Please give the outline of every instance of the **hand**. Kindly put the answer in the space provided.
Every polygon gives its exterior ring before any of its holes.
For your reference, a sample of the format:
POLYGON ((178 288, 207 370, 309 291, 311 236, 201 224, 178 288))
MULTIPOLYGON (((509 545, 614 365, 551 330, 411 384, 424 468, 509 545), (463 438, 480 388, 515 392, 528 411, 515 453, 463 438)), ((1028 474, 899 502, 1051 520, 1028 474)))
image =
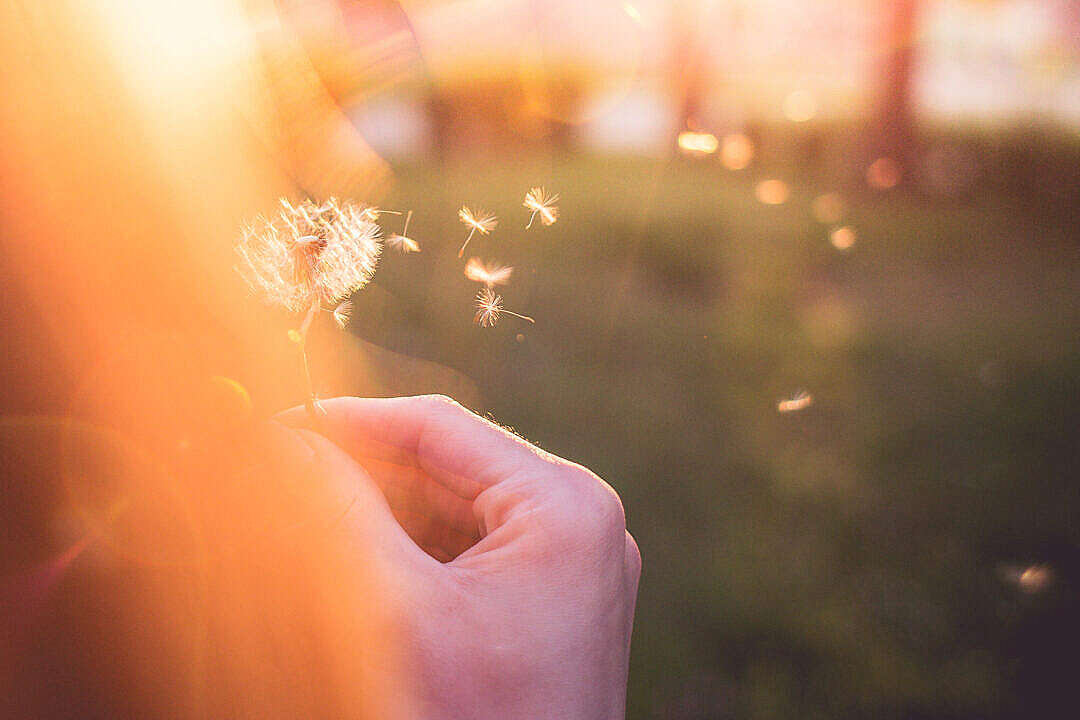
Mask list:
MULTIPOLYGON (((351 542, 385 585, 377 590, 400 628, 406 675, 397 684, 409 695, 418 718, 459 718, 593 720, 623 717, 631 628, 641 562, 637 546, 625 529, 623 509, 616 492, 589 470, 543 451, 443 396, 383 399, 340 398, 323 402, 327 414, 316 433, 300 429, 349 511, 343 521, 351 542)), ((302 426, 309 422, 302 408, 279 416, 287 425, 302 426)))

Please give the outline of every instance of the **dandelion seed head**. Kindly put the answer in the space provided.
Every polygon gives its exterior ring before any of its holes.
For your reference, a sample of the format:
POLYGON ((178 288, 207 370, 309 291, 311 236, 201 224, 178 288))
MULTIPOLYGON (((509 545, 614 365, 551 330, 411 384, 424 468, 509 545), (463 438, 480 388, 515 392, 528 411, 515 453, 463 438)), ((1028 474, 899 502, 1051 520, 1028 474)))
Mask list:
POLYGON ((350 321, 354 306, 352 300, 346 300, 338 305, 333 312, 333 317, 339 328, 344 329, 350 321))
MULTIPOLYGON (((538 213, 544 226, 549 226, 555 223, 558 218, 558 208, 556 204, 559 199, 559 193, 547 195, 543 187, 533 187, 525 196, 523 206, 532 211, 534 218, 538 213)), ((529 224, 531 227, 532 219, 529 224)))
POLYGON ((239 259, 236 267, 249 286, 271 303, 281 305, 292 311, 300 311, 314 303, 331 304, 338 302, 365 286, 375 272, 381 251, 380 228, 364 216, 364 209, 353 203, 340 203, 332 198, 319 205, 307 200, 294 204, 282 198, 280 210, 271 217, 260 216, 243 228, 236 249, 239 259))
POLYGON ((503 285, 508 282, 515 268, 496 264, 486 265, 477 257, 472 257, 467 261, 464 271, 465 276, 472 281, 484 283, 489 289, 495 285, 503 285))
POLYGON ((806 408, 812 405, 813 399, 811 395, 804 391, 800 391, 791 398, 778 402, 777 407, 778 412, 783 413, 797 412, 806 408))
POLYGON ((483 211, 474 211, 464 205, 457 213, 461 222, 484 235, 490 234, 493 229, 497 226, 498 221, 494 213, 483 211))
POLYGON ((482 327, 494 327, 497 323, 503 310, 502 302, 502 298, 490 288, 486 287, 480 290, 476 296, 476 302, 477 312, 475 316, 474 321, 482 327))

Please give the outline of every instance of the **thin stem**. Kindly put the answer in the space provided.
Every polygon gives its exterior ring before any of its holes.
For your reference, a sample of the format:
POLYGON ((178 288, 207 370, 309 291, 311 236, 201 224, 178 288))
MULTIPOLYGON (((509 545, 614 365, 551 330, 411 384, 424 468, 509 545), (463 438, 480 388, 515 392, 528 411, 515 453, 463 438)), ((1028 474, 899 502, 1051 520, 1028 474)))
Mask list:
POLYGON ((464 252, 477 228, 473 227, 467 237, 463 245, 459 251, 458 256, 459 258, 462 257, 464 252))
POLYGON ((321 308, 321 304, 318 299, 314 299, 301 324, 299 331, 301 337, 300 352, 308 397, 305 402, 305 406, 311 418, 315 421, 319 416, 317 409, 317 400, 310 371, 306 350, 307 336, 313 321, 321 308))
POLYGON ((406 217, 402 234, 403 236, 407 237, 408 226, 411 219, 412 212, 410 209, 406 217))
POLYGON ((525 229, 529 229, 533 223, 537 214, 539 211, 538 210, 534 210, 530 218, 530 222, 526 225, 525 229))
POLYGON ((535 324, 535 320, 531 317, 519 314, 515 312, 504 309, 502 309, 501 312, 514 316, 527 321, 531 323, 535 324))

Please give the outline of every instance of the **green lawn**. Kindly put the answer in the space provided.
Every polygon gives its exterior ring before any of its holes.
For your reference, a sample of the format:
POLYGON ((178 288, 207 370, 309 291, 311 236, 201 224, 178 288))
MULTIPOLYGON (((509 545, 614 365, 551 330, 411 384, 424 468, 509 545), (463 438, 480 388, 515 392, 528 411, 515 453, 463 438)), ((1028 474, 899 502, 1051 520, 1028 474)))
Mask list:
POLYGON ((796 179, 786 205, 764 206, 754 198, 755 171, 730 172, 713 163, 585 159, 400 169, 387 207, 415 210, 410 232, 424 247, 420 255, 386 255, 374 287, 359 294, 355 332, 377 344, 458 369, 478 384, 482 409, 544 447, 593 468, 619 491, 644 558, 630 679, 630 718, 971 717, 991 715, 1034 691, 1024 672, 1037 665, 1031 632, 1053 638, 1076 628, 1046 625, 1070 596, 1065 588, 1080 539, 1077 430, 1080 426, 1080 255, 1077 228, 996 196, 962 203, 892 194, 851 196, 845 221, 859 237, 847 253, 836 251, 808 209, 814 195, 839 188, 796 179), (455 213, 463 202, 497 211, 501 224, 491 237, 475 237, 468 253, 516 265, 515 277, 502 292, 508 308, 536 317, 535 327, 507 317, 493 330, 471 324, 474 285, 465 281, 455 252, 466 234, 455 213), (525 232, 524 192, 538 183, 563 194, 558 224, 525 232), (1058 582, 1040 595, 1025 594, 1006 577, 1009 565, 1050 562, 1058 582), (775 403, 801 389, 812 392, 814 405, 798 413, 778 414, 775 403))

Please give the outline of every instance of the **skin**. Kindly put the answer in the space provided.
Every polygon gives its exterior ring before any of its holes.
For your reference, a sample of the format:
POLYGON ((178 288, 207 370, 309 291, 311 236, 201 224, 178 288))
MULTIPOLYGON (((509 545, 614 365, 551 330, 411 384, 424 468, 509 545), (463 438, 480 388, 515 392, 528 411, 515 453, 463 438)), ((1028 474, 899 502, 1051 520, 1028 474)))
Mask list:
POLYGON ((301 407, 278 416, 310 447, 311 461, 349 509, 341 522, 358 555, 381 580, 380 599, 401 637, 401 676, 388 679, 395 690, 404 693, 417 718, 549 718, 601 720, 624 717, 629 645, 642 557, 626 529, 622 504, 613 489, 589 470, 539 449, 443 396, 381 399, 341 398, 322 402, 327 414, 312 431, 310 417, 301 407))

